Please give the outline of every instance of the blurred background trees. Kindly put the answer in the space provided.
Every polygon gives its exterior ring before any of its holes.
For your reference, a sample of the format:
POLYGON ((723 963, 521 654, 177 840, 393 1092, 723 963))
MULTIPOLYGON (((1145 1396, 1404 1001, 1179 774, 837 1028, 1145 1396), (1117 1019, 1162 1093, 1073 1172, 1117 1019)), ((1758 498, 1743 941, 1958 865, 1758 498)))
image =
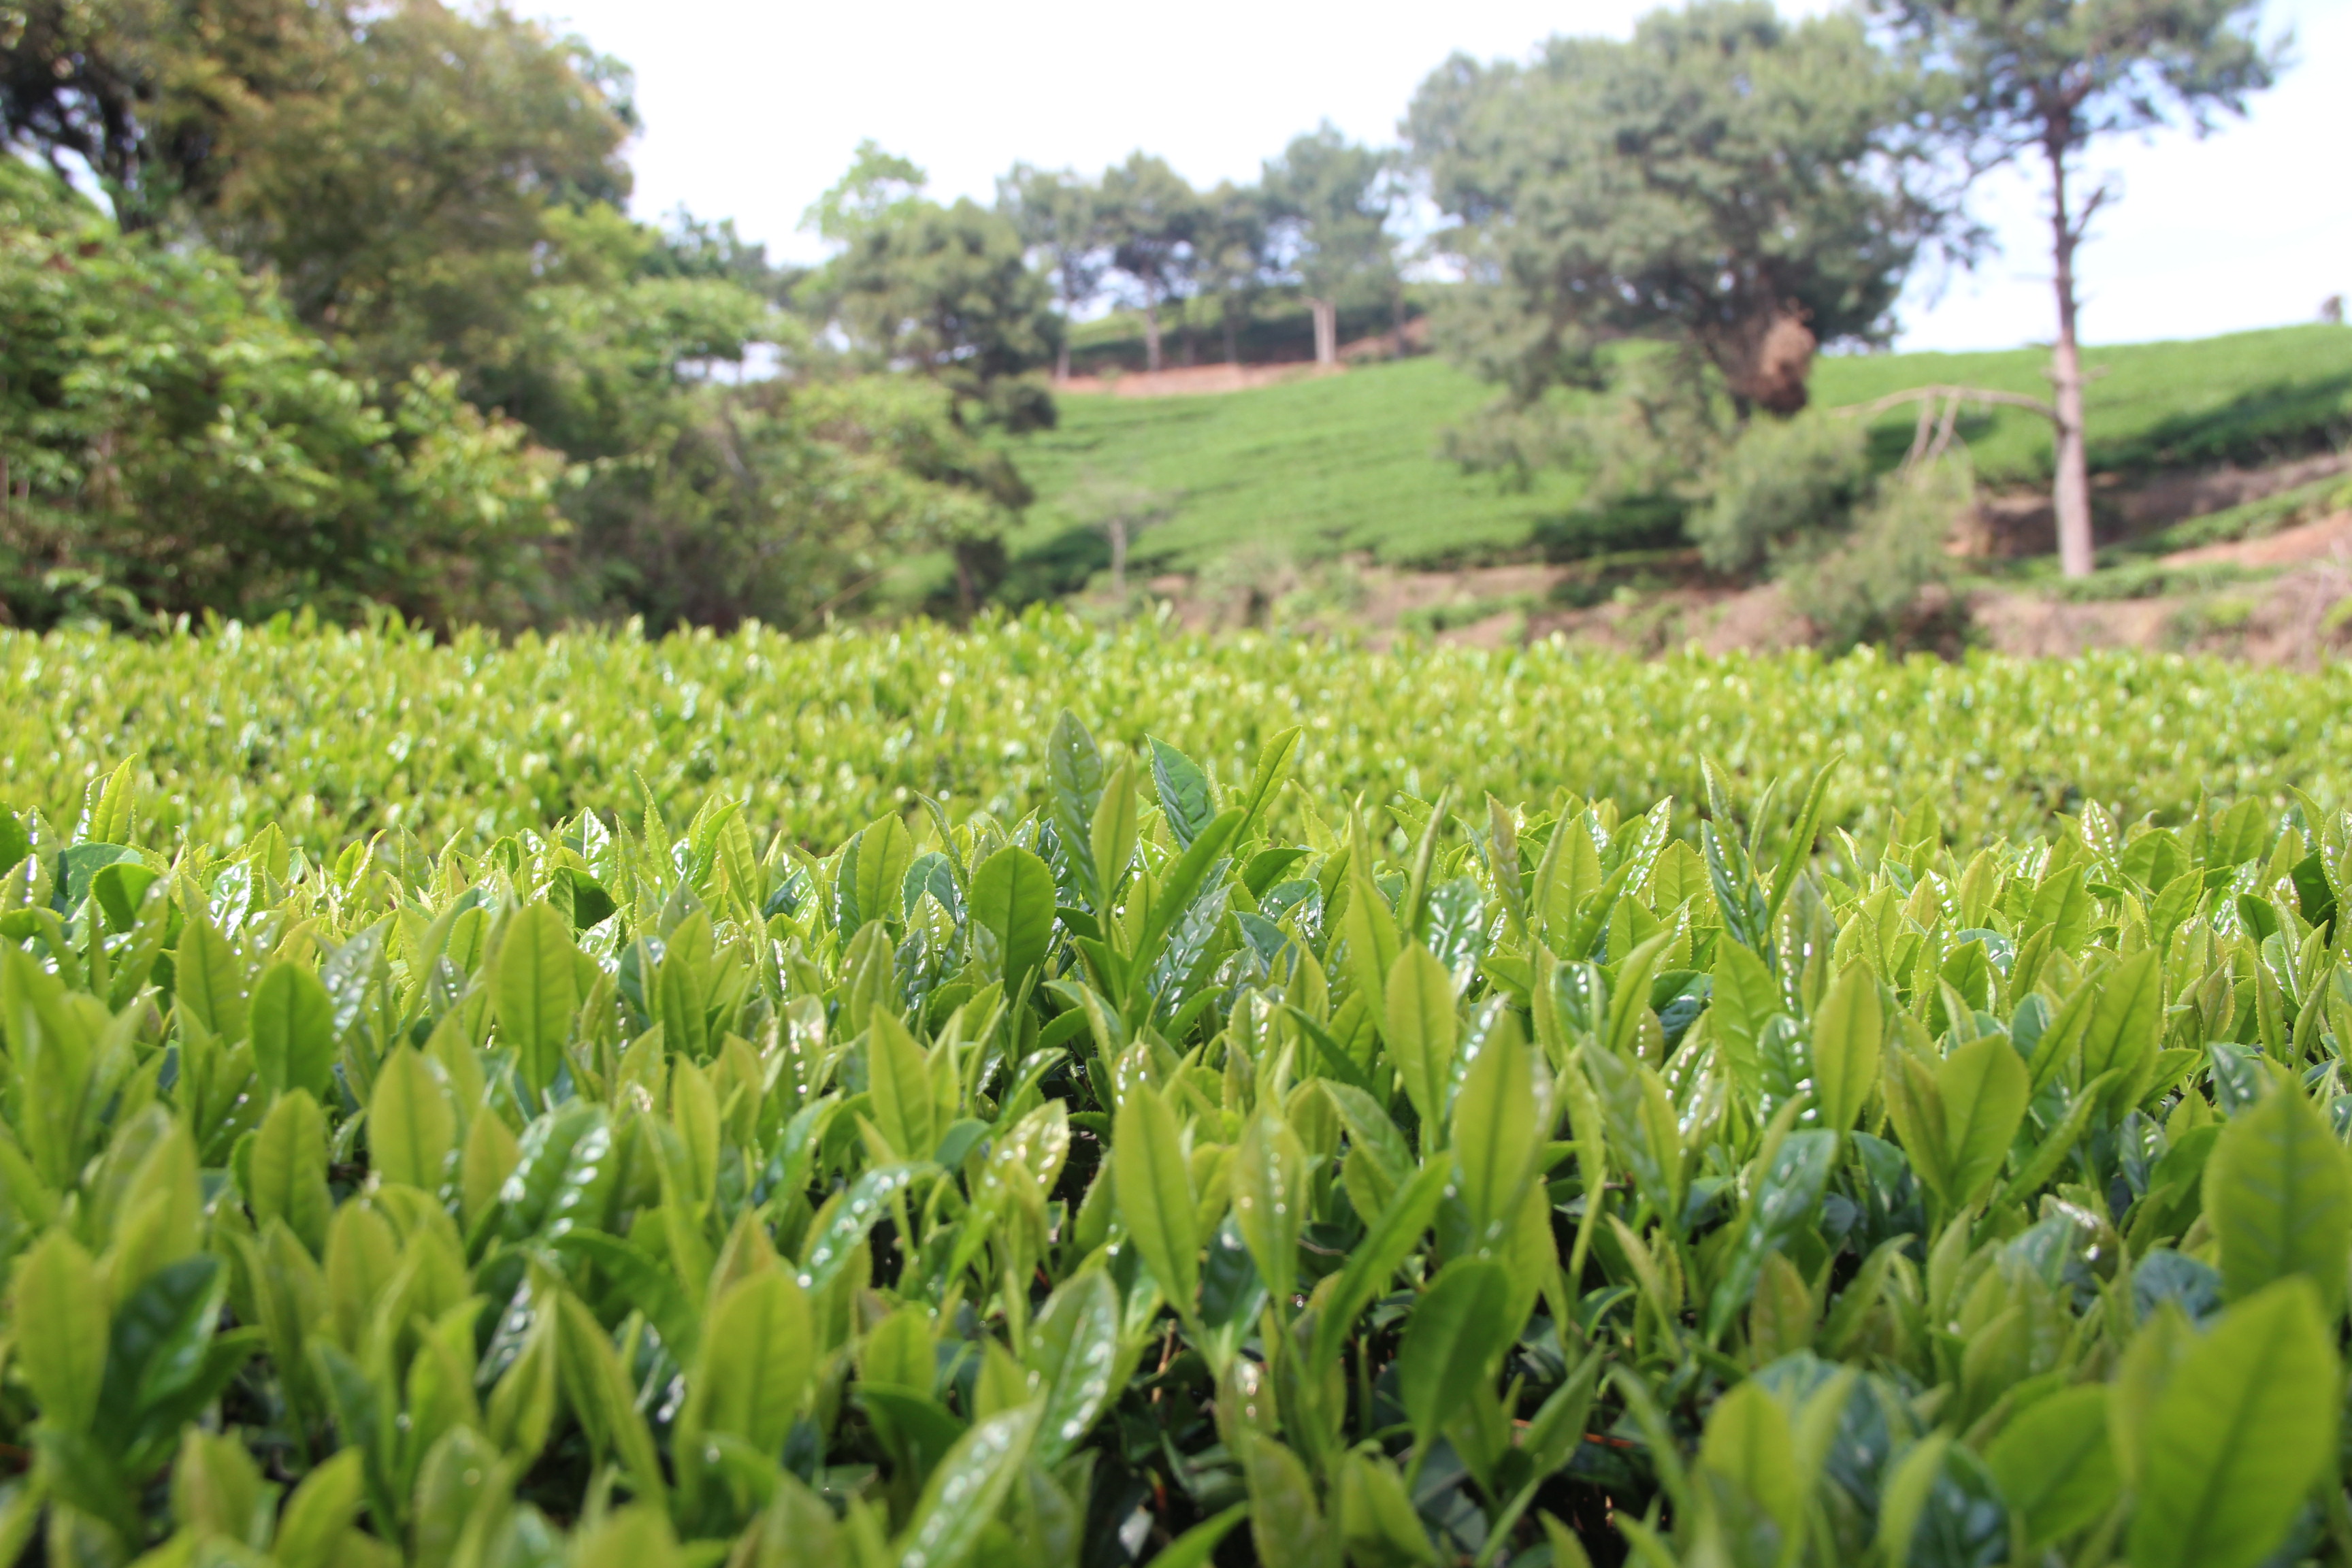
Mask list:
POLYGON ((1785 20, 1764 0, 1706 0, 1644 17, 1628 40, 1558 37, 1525 62, 1446 61, 1418 91, 1393 150, 1355 145, 1326 123, 1239 180, 1202 190, 1143 150, 1096 174, 1016 164, 989 204, 934 198, 916 164, 868 142, 806 220, 831 254, 817 267, 780 266, 722 221, 628 216, 632 81, 625 66, 509 12, 405 0, 23 0, 0 16, 0 300, 9 329, 0 345, 0 616, 37 626, 67 616, 390 608, 436 623, 642 616, 654 624, 812 623, 863 605, 887 563, 942 551, 954 565, 938 608, 972 608, 998 588, 1008 534, 1030 501, 1017 437, 1053 426, 1075 327, 1114 307, 1139 318, 1146 370, 1265 351, 1267 310, 1311 320, 1314 359, 1338 361, 1342 314, 1402 330, 1407 277, 1437 299, 1436 343, 1496 389, 1492 406, 1449 435, 1455 460, 1511 477, 1561 464, 1587 473, 1594 506, 1626 506, 1745 571, 1798 559, 1797 532, 1852 533, 1871 498, 1821 501, 1825 436, 1777 433, 1806 408, 1814 354, 1887 342, 1903 283, 1922 256, 1974 257, 1967 182, 2005 160, 2042 158, 2057 201, 2059 514, 2072 564, 2084 549, 2070 254, 2105 194, 2081 194, 2074 163, 2095 135, 2239 110, 2276 62, 2252 37, 2250 0, 2054 0, 2032 14, 1979 0, 1873 0, 1874 9, 1785 20))
POLYGON ((1726 440, 1759 411, 1786 416, 1806 406, 1809 365, 1818 346, 1884 344, 1894 331, 1893 307, 1922 245, 1946 232, 1949 211, 1921 180, 1927 151, 1913 132, 1915 81, 1845 14, 1789 22, 1759 0, 1703 0, 1685 10, 1653 12, 1628 40, 1556 38, 1533 63, 1452 61, 1423 84, 1406 118, 1412 152, 1449 225, 1439 237, 1469 282, 1454 295, 1440 330, 1452 353, 1507 394, 1471 447, 1492 461, 1531 465, 1581 455, 1606 434, 1542 418, 1539 405, 1559 388, 1628 387, 1646 409, 1639 433, 1675 445, 1726 440), (1612 353, 1608 346, 1632 339, 1655 347, 1647 354, 1612 353))
POLYGON ((2084 426, 2076 258, 2096 215, 2121 192, 2107 181, 2085 182, 2080 160, 2095 140, 2185 120, 2203 133, 2222 115, 2243 116, 2250 94, 2272 86, 2285 47, 2258 37, 2259 0, 2047 0, 2027 7, 1993 0, 1873 0, 1874 13, 1933 94, 1940 140, 1971 177, 2019 160, 2042 163, 2048 197, 2056 333, 2052 344, 2054 511, 2063 571, 2073 577, 2093 571, 2091 503, 2084 426))

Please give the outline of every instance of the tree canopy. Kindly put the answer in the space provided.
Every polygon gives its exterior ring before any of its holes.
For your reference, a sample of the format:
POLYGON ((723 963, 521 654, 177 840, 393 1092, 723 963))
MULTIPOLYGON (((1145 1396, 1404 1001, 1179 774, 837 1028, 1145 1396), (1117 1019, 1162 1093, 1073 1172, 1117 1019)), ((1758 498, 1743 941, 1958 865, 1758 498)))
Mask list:
POLYGON ((1454 58, 1419 89, 1405 124, 1414 156, 1451 226, 1440 238, 1469 279, 1448 335, 1456 353, 1527 405, 1556 386, 1591 384, 1601 374, 1601 348, 1616 338, 1651 337, 1694 349, 1737 404, 1791 411, 1804 403, 1802 366, 1815 342, 1884 342, 1894 330, 1893 307, 1913 259, 1943 226, 1943 210, 1920 185, 1911 153, 1912 82, 1848 15, 1786 21, 1760 0, 1705 0, 1685 10, 1651 13, 1628 41, 1558 37, 1529 65, 1454 58))
POLYGON ((2053 344, 2053 498, 2063 570, 2082 576, 2094 569, 2093 537, 2084 417, 2076 256, 2096 216, 2118 193, 2109 183, 2084 184, 2079 159, 2095 140, 2185 120, 2202 134, 2223 115, 2243 115, 2249 95, 2271 86, 2284 49, 2257 36, 2260 0, 1872 0, 1874 15, 1932 89, 1942 141, 1971 175, 2027 157, 2042 162, 2048 197, 2057 332, 2053 344))
POLYGON ((1298 282, 1316 314, 1318 360, 1328 364, 1336 359, 1336 307, 1343 296, 1368 291, 1391 292, 1397 279, 1393 243, 1386 228, 1393 198, 1387 181, 1391 160, 1369 148, 1349 142, 1327 121, 1315 132, 1296 138, 1279 158, 1265 163, 1263 174, 1265 209, 1273 222, 1281 267, 1298 282))
POLYGON ((1099 184, 1099 200, 1111 247, 1112 265, 1125 280, 1130 301, 1142 311, 1146 324, 1147 370, 1157 372, 1162 364, 1160 312, 1170 301, 1186 297, 1192 290, 1201 230, 1207 216, 1198 192, 1162 159, 1138 152, 1123 163, 1106 170, 1099 184))
POLYGON ((1052 310, 1053 291, 1045 278, 1029 267, 1024 234, 1012 217, 965 198, 945 205, 920 195, 921 174, 908 163, 889 177, 905 191, 889 200, 855 208, 845 199, 825 222, 843 250, 810 286, 809 292, 839 324, 865 364, 877 369, 915 369, 950 388, 960 414, 968 406, 1017 432, 1053 425, 1052 400, 1027 375, 1054 360, 1061 342, 1062 321, 1052 310))
MULTIPOLYGON (((1108 259, 1103 251, 1105 228, 1096 187, 1069 170, 1047 171, 1022 163, 998 180, 997 210, 1012 221, 1024 246, 1052 276, 1066 321, 1097 297, 1108 259)), ((1069 373, 1066 338, 1057 345, 1055 380, 1066 380, 1069 373)))
POLYGON ((914 200, 920 173, 870 146, 817 216, 847 254, 824 283, 775 268, 730 228, 677 215, 665 230, 626 217, 629 79, 623 67, 500 8, 462 13, 429 0, 41 0, 17 9, 0 47, 0 121, 15 152, 94 175, 113 218, 13 159, 0 224, 0 287, 12 329, 0 348, 0 457, 10 495, 0 527, 0 610, 16 620, 209 610, 250 616, 305 604, 346 616, 373 602, 437 623, 638 614, 659 625, 760 617, 790 625, 856 600, 888 564, 938 548, 971 571, 1027 497, 1017 473, 964 426, 974 401, 1013 425, 1050 419, 1050 401, 1010 389, 1053 352, 1055 323, 1011 224, 981 207, 914 200), (866 384, 857 373, 887 364, 911 379, 866 384), (837 319, 855 352, 836 353, 824 327, 837 319))
POLYGON ((420 618, 519 623, 546 609, 540 551, 551 533, 552 464, 513 422, 479 414, 458 397, 454 376, 422 372, 378 390, 351 377, 271 293, 220 252, 126 234, 50 176, 13 159, 0 159, 0 316, 9 326, 0 354, 0 619, 43 624, 62 615, 217 612, 254 618, 308 606, 341 616, 372 600, 420 618))

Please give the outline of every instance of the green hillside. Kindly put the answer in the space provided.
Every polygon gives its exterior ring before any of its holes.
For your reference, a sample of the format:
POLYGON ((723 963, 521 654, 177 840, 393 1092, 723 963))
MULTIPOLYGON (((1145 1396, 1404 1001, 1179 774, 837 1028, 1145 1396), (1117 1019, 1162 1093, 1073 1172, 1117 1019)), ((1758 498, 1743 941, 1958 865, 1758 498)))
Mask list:
MULTIPOLYGON (((2091 463, 2095 470, 2136 473, 2231 461, 2251 465, 2352 437, 2352 330, 2315 324, 2201 339, 2085 348, 2084 362, 2094 378, 2087 394, 2091 463)), ((2047 397, 2046 351, 2031 348, 1990 353, 1841 356, 1821 362, 1812 384, 1817 401, 1832 407, 1871 401, 1895 390, 1934 383, 1964 384, 2047 397)), ((1960 424, 1980 475, 1990 483, 2039 482, 2047 476, 2050 458, 2049 425, 2030 411, 2009 408, 1973 415, 1960 424)), ((1899 413, 1882 423, 1881 431, 1897 452, 1910 437, 1910 416, 1899 413)))
MULTIPOLYGON (((1090 473, 1181 493, 1175 518, 1138 542, 1138 568, 1193 570, 1248 545, 1305 562, 1356 549, 1398 563, 1438 563, 1486 558, 1574 540, 1581 486, 1572 474, 1548 475, 1524 491, 1458 469, 1438 456, 1444 428, 1480 406, 1490 389, 1438 358, 1415 358, 1230 395, 1155 399, 1064 396, 1059 428, 1021 440, 1014 450, 1040 499, 1010 544, 1014 597, 1067 592, 1107 560, 1106 546, 1070 514, 1066 498, 1090 473)), ((2253 463, 2352 434, 2352 331, 2315 324, 2200 340, 2090 349, 2092 455, 2096 468, 2131 471, 2231 460, 2253 463)), ((2044 395, 2044 352, 2029 348, 1997 353, 1836 356, 1821 361, 1813 381, 1816 402, 1835 408, 1928 383, 1958 383, 2044 395)), ((2047 425, 2025 410, 1972 412, 1960 425, 1984 479, 1994 484, 2039 482, 2050 460, 2047 425)), ((1878 424, 1883 458, 1895 462, 1911 437, 1911 414, 1898 410, 1878 424)))
POLYGON ((1386 559, 1440 560, 1522 548, 1539 523, 1566 515, 1582 490, 1571 475, 1551 475, 1517 493, 1489 476, 1466 474, 1439 455, 1443 429, 1474 412, 1489 395, 1484 385, 1438 360, 1421 357, 1224 395, 1139 399, 1076 395, 1060 399, 1060 427, 1023 442, 1017 459, 1041 498, 1012 548, 1015 560, 1099 551, 1060 502, 1089 473, 1121 479, 1182 494, 1176 517, 1142 538, 1137 556, 1190 569, 1245 544, 1277 544, 1300 560, 1365 548, 1386 559))

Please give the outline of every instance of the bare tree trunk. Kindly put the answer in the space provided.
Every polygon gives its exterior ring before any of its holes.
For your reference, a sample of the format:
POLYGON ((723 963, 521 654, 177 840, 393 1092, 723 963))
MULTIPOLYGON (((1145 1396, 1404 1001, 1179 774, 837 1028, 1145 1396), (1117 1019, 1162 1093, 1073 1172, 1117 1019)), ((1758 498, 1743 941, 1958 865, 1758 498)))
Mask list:
POLYGON ((1115 516, 1109 520, 1108 527, 1111 550, 1110 574, 1113 597, 1118 604, 1124 605, 1127 598, 1126 568, 1129 547, 1129 530, 1125 517, 1115 516))
POLYGON ((2094 572, 2095 557, 2084 431, 2084 383, 2077 333, 2077 304, 2073 262, 2092 212, 2099 205, 2100 193, 2094 193, 2078 219, 2069 210, 2063 135, 2054 132, 2045 147, 2052 172, 2053 252, 2053 279, 2059 322, 2051 371, 2056 416, 2053 424, 2053 506, 2063 575, 2072 578, 2088 576, 2094 572))
POLYGON ((1057 384, 1066 383, 1071 378, 1070 346, 1066 338, 1058 346, 1054 378, 1057 384))
POLYGON ((950 551, 957 583, 959 607, 967 619, 971 614, 977 602, 977 588, 971 564, 962 550, 959 548, 950 551))
POLYGON ((1179 302, 1179 323, 1181 344, 1181 364, 1188 369, 1197 363, 1197 328, 1190 299, 1179 302))
POLYGON ((1338 363, 1336 307, 1331 300, 1310 299, 1308 302, 1314 328, 1316 362, 1319 365, 1330 365, 1338 363))
POLYGON ((1148 373, 1158 373, 1162 367, 1161 333, 1157 301, 1146 306, 1144 316, 1148 373))
POLYGON ((1223 293, 1222 321, 1225 362, 1229 366, 1239 365, 1238 352, 1236 295, 1231 289, 1223 293))

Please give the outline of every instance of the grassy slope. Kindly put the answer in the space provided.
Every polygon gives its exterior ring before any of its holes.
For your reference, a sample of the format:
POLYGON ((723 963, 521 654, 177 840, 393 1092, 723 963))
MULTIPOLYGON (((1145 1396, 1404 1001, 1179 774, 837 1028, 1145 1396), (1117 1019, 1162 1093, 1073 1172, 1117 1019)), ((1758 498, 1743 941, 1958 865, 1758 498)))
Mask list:
MULTIPOLYGON (((2087 395, 2092 463, 2096 469, 2141 470, 2286 455, 2352 431, 2352 331, 2316 324, 2203 339, 2087 349, 2084 359, 2095 377, 2087 395)), ((2044 351, 2022 349, 1964 354, 1927 353, 1839 357, 1822 361, 1812 383, 1817 402, 1831 407, 1869 401, 1898 389, 1933 383, 1956 383, 2048 396, 2044 351)), ((2037 482, 2046 477, 2051 448, 2047 423, 2029 411, 2007 408, 1972 414, 1960 424, 1981 477, 1992 483, 2037 482)), ((1910 416, 1897 414, 1880 426, 1897 453, 1910 436, 1910 416)))
POLYGON ((1081 547, 1059 500, 1090 471, 1183 493, 1177 517, 1144 537, 1137 555, 1189 568, 1250 544, 1276 543, 1301 560, 1357 548, 1410 559, 1486 553, 1520 546, 1538 521, 1565 513, 1581 491, 1568 475, 1549 476, 1528 491, 1513 493, 1487 476, 1467 475, 1438 455, 1443 429, 1474 411, 1489 395, 1483 385, 1436 360, 1424 357, 1226 395, 1152 399, 1063 397, 1059 429, 1026 440, 1017 459, 1041 498, 1013 546, 1016 556, 1081 547))
MULTIPOLYGON (((1019 442, 1016 458, 1040 496, 1011 545, 1015 595, 1024 597, 1066 590, 1107 561, 1107 548, 1063 507, 1071 486, 1090 471, 1183 493, 1177 516, 1137 545, 1138 566, 1195 570, 1253 545, 1302 562, 1359 548, 1400 563, 1443 563, 1524 550, 1540 525, 1568 518, 1581 495, 1574 475, 1549 475, 1523 493, 1460 471, 1437 455, 1444 429, 1484 403, 1489 390, 1438 359, 1427 358, 1358 368, 1343 375, 1222 396, 1140 400, 1075 395, 1062 399, 1060 428, 1019 442)), ((2352 429, 2352 331, 2315 325, 2192 341, 2096 348, 2086 358, 2104 371, 2089 392, 2094 465, 2130 470, 2263 457, 2306 447, 2352 429)), ((1836 408, 1927 383, 1960 383, 2046 395, 2042 350, 1850 356, 1822 360, 1813 381, 1817 405, 1836 408)), ((2039 483, 2050 460, 2047 426, 2026 410, 1971 412, 1960 425, 1983 478, 1991 484, 2039 483)), ((1896 461, 1911 437, 1912 415, 1898 410, 1877 426, 1884 461, 1896 461)))

